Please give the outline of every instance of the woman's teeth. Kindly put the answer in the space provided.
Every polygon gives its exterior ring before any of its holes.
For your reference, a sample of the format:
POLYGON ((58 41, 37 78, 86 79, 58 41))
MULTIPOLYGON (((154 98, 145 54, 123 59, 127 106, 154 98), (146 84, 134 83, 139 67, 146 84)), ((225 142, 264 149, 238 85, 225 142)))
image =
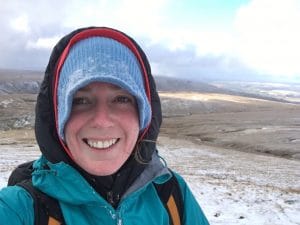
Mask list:
POLYGON ((118 139, 114 138, 113 139, 101 141, 97 140, 98 141, 92 140, 87 140, 87 144, 91 147, 101 149, 108 148, 110 147, 116 143, 118 139))

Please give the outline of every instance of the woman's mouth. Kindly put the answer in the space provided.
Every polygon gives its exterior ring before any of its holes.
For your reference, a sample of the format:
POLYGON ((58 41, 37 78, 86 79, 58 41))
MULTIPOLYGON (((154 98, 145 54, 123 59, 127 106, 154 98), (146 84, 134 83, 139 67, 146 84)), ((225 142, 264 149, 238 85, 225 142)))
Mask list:
POLYGON ((119 138, 111 138, 113 139, 101 140, 96 140, 88 139, 84 139, 84 142, 90 147, 100 149, 105 149, 110 147, 117 143, 119 140, 119 138))

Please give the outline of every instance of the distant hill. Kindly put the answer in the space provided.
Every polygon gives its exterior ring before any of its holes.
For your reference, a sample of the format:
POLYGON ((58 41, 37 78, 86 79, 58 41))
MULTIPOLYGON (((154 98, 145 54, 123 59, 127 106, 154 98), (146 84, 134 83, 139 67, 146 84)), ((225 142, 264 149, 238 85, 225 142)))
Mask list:
MULTIPOLYGON (((231 85, 220 85, 221 82, 215 84, 189 80, 163 76, 156 76, 155 78, 157 86, 158 91, 165 92, 190 92, 211 93, 215 93, 232 95, 239 96, 254 98, 282 102, 290 102, 282 98, 274 97, 265 93, 261 93, 257 91, 249 91, 247 88, 243 89, 231 88, 231 85)), ((224 83, 228 84, 228 82, 224 83)))
MULTIPOLYGON (((213 93, 217 93, 233 95, 263 99, 274 101, 288 102, 285 98, 281 98, 275 95, 271 95, 265 92, 259 92, 255 89, 251 89, 251 91, 243 85, 242 88, 238 88, 236 83, 232 84, 227 82, 222 84, 213 82, 209 83, 171 77, 165 76, 155 76, 158 91, 163 92, 190 92, 213 93)), ((14 70, 0 69, 0 94, 37 94, 43 77, 43 71, 14 70)))
POLYGON ((26 70, 22 70, 4 69, 0 69, 0 82, 7 81, 14 81, 18 80, 23 81, 39 81, 42 79, 44 72, 42 71, 26 70))
POLYGON ((25 93, 30 94, 35 94, 39 91, 39 87, 42 79, 42 75, 43 73, 39 71, 21 70, 16 70, 0 69, 0 94, 21 94, 25 93))
POLYGON ((170 92, 179 92, 177 91, 184 92, 189 91, 198 92, 217 93, 221 93, 228 92, 228 90, 221 88, 215 86, 208 83, 201 82, 197 81, 194 81, 186 79, 182 79, 164 76, 155 76, 156 84, 157 84, 157 88, 159 91, 170 92))
MULTIPOLYGON (((280 102, 295 102, 300 97, 298 89, 294 89, 294 94, 292 97, 290 91, 288 98, 275 92, 276 95, 270 95, 275 88, 267 84, 236 83, 226 83, 222 82, 214 83, 207 83, 169 77, 159 76, 155 76, 157 87, 160 93, 163 110, 163 114, 165 117, 177 115, 188 115, 198 113, 204 113, 224 111, 233 109, 238 110, 244 109, 245 105, 236 103, 229 103, 225 100, 199 101, 194 101, 193 99, 175 98, 179 96, 197 96, 202 94, 211 95, 217 94, 220 96, 231 95, 234 100, 238 96, 249 97, 255 100, 262 99, 280 102)), ((0 130, 4 130, 22 128, 31 128, 34 124, 34 109, 36 101, 36 97, 43 77, 43 72, 31 71, 7 70, 0 70, 0 130)), ((283 85, 280 90, 286 88, 283 85)), ((290 90, 288 86, 285 90, 290 90)))
MULTIPOLYGON (((39 71, 17 70, 10 70, 0 69, 0 93, 38 93, 38 88, 43 77, 43 72, 39 71)), ((157 87, 159 91, 166 91, 170 92, 185 91, 206 92, 213 93, 222 93, 226 92, 226 90, 207 83, 191 81, 190 80, 174 78, 165 76, 155 76, 157 87)))

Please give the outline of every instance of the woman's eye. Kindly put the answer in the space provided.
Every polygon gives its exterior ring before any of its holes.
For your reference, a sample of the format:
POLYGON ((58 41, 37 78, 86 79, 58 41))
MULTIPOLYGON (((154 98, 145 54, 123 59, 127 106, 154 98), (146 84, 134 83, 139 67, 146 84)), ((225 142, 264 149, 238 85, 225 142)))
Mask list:
POLYGON ((123 96, 118 96, 115 98, 115 102, 120 103, 133 103, 134 101, 135 100, 131 98, 133 97, 123 96))
POLYGON ((75 105, 81 105, 90 104, 90 102, 87 98, 81 97, 75 97, 73 100, 72 104, 75 105))

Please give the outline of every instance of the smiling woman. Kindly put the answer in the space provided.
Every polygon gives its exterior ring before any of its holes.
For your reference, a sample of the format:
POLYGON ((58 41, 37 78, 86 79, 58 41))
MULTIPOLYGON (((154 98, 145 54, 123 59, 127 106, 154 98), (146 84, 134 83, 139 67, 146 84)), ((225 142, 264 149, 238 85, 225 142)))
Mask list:
POLYGON ((66 143, 74 160, 78 165, 91 174, 98 175, 109 175, 114 173, 121 167, 131 154, 133 150, 139 134, 139 119, 134 97, 130 95, 127 91, 121 89, 111 84, 99 82, 95 82, 88 85, 84 90, 80 90, 75 94, 70 117, 65 127, 66 139, 66 143))
POLYGON ((23 183, 2 189, 0 193, 0 217, 15 225, 45 225, 49 220, 53 224, 86 225, 95 224, 117 224, 130 225, 135 224, 156 225, 207 225, 208 223, 201 209, 186 183, 181 176, 171 171, 160 159, 156 145, 162 118, 160 101, 147 57, 137 43, 124 33, 110 28, 90 27, 76 30, 63 38, 53 50, 37 100, 36 109, 35 134, 42 156, 34 162, 32 167, 23 166, 22 175, 27 171, 28 176, 23 183))

